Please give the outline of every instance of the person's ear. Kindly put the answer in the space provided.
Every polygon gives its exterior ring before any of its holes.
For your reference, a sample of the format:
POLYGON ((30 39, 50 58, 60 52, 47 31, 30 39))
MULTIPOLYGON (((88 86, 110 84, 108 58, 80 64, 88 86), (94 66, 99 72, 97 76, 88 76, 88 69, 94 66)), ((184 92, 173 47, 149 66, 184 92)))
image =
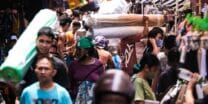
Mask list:
POLYGON ((58 70, 54 69, 52 74, 54 78, 55 74, 56 76, 57 71, 58 70))
POLYGON ((38 71, 36 68, 34 69, 33 70, 37 75, 38 71))

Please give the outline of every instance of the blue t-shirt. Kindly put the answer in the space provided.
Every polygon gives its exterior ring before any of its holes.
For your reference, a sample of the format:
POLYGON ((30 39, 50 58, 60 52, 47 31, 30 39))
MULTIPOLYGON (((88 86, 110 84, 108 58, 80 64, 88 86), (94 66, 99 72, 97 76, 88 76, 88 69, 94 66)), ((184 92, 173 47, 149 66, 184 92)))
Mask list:
POLYGON ((54 87, 46 91, 47 90, 44 90, 40 89, 39 84, 38 82, 37 82, 33 84, 24 89, 20 99, 20 104, 72 104, 71 98, 68 93, 66 89, 55 83, 54 87))
POLYGON ((112 58, 116 69, 121 69, 121 62, 120 64, 121 60, 119 56, 119 55, 116 54, 115 56, 114 54, 112 58))

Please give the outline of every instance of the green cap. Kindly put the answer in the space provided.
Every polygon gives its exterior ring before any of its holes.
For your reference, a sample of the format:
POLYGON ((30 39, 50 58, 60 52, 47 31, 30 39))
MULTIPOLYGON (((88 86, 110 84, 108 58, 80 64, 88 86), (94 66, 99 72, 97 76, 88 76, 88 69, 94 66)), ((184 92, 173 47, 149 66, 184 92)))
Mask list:
POLYGON ((82 37, 84 38, 80 38, 80 39, 77 43, 77 47, 80 48, 89 48, 94 46, 93 42, 91 42, 93 41, 86 37, 82 37))

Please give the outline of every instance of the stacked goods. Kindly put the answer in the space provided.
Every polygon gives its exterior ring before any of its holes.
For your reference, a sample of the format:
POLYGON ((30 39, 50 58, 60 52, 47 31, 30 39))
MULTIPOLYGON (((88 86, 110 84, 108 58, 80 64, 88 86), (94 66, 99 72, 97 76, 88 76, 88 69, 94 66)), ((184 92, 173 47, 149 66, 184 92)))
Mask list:
POLYGON ((110 27, 114 27, 131 26, 144 26, 144 22, 145 18, 148 18, 148 25, 151 26, 161 26, 163 25, 165 21, 164 20, 164 16, 159 14, 150 14, 146 15, 138 14, 116 14, 104 15, 97 14, 89 16, 85 22, 88 26, 90 26, 94 28, 99 28, 110 27))
MULTIPOLYGON (((93 29, 94 34, 95 36, 100 35, 102 35, 108 38, 123 38, 129 36, 140 34, 143 32, 144 28, 143 26, 125 26, 121 27, 111 27, 101 28, 97 28, 93 29)), ((150 30, 154 27, 149 27, 148 29, 150 30)), ((164 26, 163 28, 162 28, 164 32, 165 30, 164 26)))
POLYGON ((11 80, 15 82, 16 83, 20 81, 30 66, 34 57, 37 53, 36 46, 35 42, 37 37, 37 34, 40 28, 41 28, 44 26, 54 27, 57 21, 57 18, 56 13, 50 10, 46 9, 42 10, 34 17, 34 18, 27 28, 22 34, 18 41, 17 42, 11 50, 7 58, 0 68, 0 78, 2 78, 5 80, 11 80))
POLYGON ((86 18, 85 22, 86 24, 87 25, 93 28, 94 35, 102 35, 108 38, 122 38, 128 36, 135 35, 141 33, 143 33, 144 30, 145 20, 147 20, 147 23, 150 28, 149 29, 156 26, 162 26, 164 23, 164 17, 163 15, 155 14, 150 15, 134 14, 112 14, 106 15, 94 14, 96 15, 92 15, 86 18))

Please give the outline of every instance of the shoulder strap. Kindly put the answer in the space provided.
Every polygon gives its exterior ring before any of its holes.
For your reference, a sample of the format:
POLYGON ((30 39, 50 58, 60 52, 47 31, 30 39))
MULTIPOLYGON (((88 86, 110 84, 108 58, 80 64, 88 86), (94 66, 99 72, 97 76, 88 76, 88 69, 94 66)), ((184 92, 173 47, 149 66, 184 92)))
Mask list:
POLYGON ((82 80, 79 84, 79 85, 91 75, 89 74, 91 74, 96 71, 101 67, 104 65, 101 64, 95 68, 88 73, 82 80))

